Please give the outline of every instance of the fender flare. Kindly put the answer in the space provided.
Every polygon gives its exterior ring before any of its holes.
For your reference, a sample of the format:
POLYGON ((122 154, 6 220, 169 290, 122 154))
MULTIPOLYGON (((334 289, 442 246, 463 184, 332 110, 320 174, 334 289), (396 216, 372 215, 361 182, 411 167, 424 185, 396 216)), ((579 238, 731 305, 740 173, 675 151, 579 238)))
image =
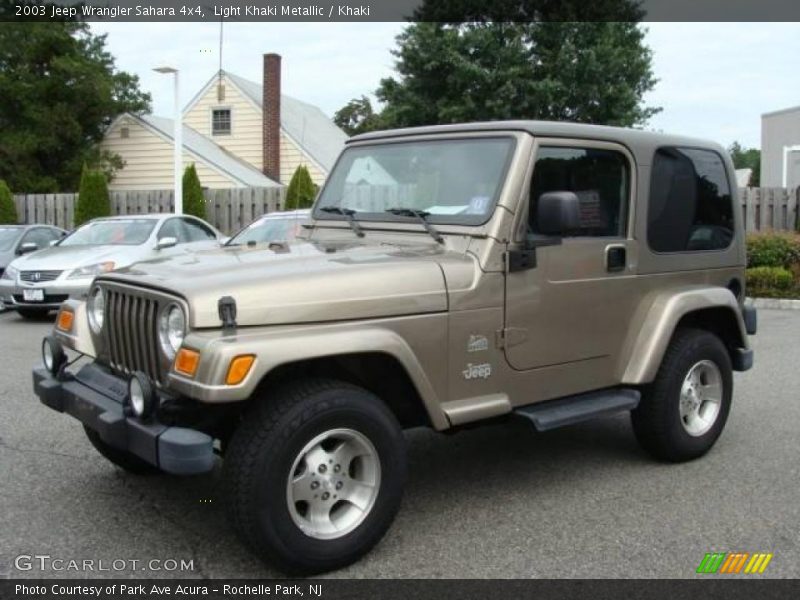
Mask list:
POLYGON ((449 423, 440 405, 439 396, 413 350, 401 335, 387 328, 361 325, 357 328, 305 327, 280 333, 274 332, 264 335, 239 333, 235 339, 235 344, 224 338, 218 338, 206 344, 194 344, 190 335, 185 342, 190 346, 203 346, 201 354, 208 354, 211 360, 200 368, 196 381, 183 377, 173 371, 169 373, 170 387, 203 402, 216 403, 241 401, 250 397, 263 378, 276 369, 295 362, 354 354, 371 353, 385 354, 397 360, 406 372, 417 390, 433 426, 438 430, 447 428, 449 423), (253 353, 257 358, 252 370, 241 384, 236 386, 216 385, 202 382, 223 382, 228 366, 234 356, 253 353))
POLYGON ((625 347, 629 350, 624 353, 621 365, 622 374, 621 381, 623 385, 639 385, 652 382, 655 378, 666 350, 677 326, 684 317, 696 311, 713 308, 719 308, 730 311, 730 318, 735 321, 738 334, 738 342, 741 348, 749 348, 743 316, 736 297, 729 289, 721 287, 694 286, 656 294, 649 306, 642 320, 643 326, 638 330, 630 332, 625 347))

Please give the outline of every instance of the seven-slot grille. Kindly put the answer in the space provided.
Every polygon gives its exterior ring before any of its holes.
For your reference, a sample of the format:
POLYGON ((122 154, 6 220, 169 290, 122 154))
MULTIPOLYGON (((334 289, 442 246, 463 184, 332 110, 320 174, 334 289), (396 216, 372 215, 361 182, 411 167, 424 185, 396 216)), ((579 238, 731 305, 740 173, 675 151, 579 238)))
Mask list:
POLYGON ((151 297, 126 290, 105 287, 105 321, 106 343, 112 369, 127 376, 136 371, 141 371, 157 383, 161 378, 161 355, 158 342, 157 323, 159 312, 159 302, 151 297))
POLYGON ((48 282, 57 279, 63 271, 59 270, 47 270, 37 271, 34 270, 30 271, 21 271, 19 276, 22 281, 35 283, 38 282, 48 282))

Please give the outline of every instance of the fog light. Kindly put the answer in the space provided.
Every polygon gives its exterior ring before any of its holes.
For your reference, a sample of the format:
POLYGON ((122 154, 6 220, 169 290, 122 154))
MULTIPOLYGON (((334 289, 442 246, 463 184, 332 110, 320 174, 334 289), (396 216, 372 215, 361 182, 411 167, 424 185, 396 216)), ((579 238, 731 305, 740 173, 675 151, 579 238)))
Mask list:
POLYGON ((43 339, 42 346, 42 357, 45 367, 52 375, 57 376, 67 361, 66 355, 60 342, 51 336, 48 336, 43 339))
POLYGON ((144 374, 140 372, 135 372, 129 381, 128 388, 128 408, 133 415, 142 419, 147 418, 154 412, 155 406, 155 393, 148 377, 144 374))

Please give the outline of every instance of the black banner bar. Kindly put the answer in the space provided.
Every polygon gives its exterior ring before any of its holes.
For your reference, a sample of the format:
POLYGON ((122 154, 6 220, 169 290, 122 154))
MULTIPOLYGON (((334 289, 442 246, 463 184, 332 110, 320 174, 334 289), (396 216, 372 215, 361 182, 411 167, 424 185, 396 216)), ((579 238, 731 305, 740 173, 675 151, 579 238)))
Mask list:
POLYGON ((163 21, 210 22, 222 20, 240 22, 382 22, 414 19, 442 22, 458 22, 474 20, 533 21, 569 20, 576 21, 642 20, 646 21, 721 22, 800 21, 800 2, 795 0, 422 0, 172 0, 0 0, 0 20, 40 22, 69 19, 111 22, 163 21))
POLYGON ((780 600, 800 597, 800 582, 796 580, 767 580, 744 576, 725 578, 708 576, 695 580, 384 580, 320 579, 298 580, 129 580, 116 579, 24 580, 0 580, 0 599, 5 600, 150 600, 179 598, 183 600, 254 599, 355 600, 365 599, 376 600, 464 600, 490 598, 509 600, 515 599, 624 600, 646 599, 659 600, 740 600, 780 600))

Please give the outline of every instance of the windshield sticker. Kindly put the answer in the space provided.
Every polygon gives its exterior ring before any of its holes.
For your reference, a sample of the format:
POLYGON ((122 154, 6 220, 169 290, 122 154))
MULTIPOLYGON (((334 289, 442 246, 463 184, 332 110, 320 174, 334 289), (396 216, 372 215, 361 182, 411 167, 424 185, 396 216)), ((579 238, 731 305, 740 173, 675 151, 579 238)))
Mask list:
POLYGON ((474 196, 470 201, 468 206, 466 210, 466 214, 483 214, 487 212, 491 201, 491 198, 487 196, 474 196))

